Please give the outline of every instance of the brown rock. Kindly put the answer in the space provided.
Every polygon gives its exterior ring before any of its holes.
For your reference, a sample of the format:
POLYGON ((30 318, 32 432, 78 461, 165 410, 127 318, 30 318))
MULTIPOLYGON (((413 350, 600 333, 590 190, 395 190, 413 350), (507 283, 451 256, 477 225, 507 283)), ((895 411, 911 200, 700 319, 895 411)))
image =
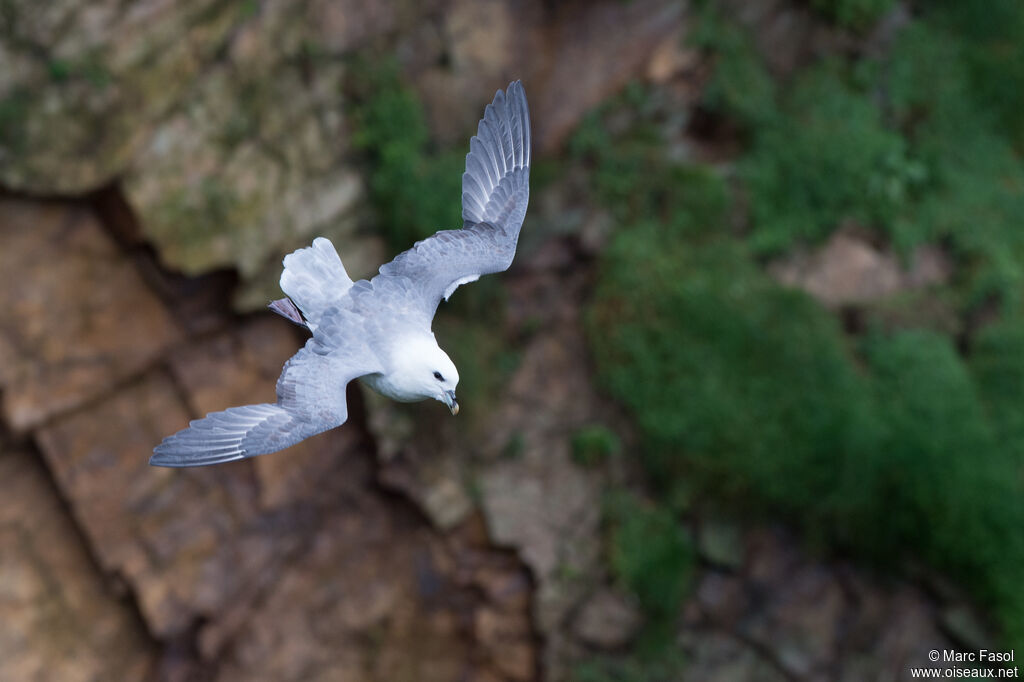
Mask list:
MULTIPOLYGON (((286 483, 266 497, 261 495, 261 477, 252 460, 192 470, 174 470, 149 467, 148 456, 161 438, 187 425, 188 417, 170 380, 153 373, 142 381, 87 409, 42 428, 38 437, 46 458, 104 570, 122 576, 134 591, 149 628, 158 636, 169 637, 182 633, 200 616, 212 621, 205 639, 206 653, 212 653, 244 617, 248 604, 273 582, 282 565, 316 533, 320 519, 314 491, 307 501, 303 486, 286 483)), ((365 481, 351 440, 339 431, 307 442, 331 468, 319 468, 315 487, 336 492, 365 481)), ((229 375, 230 365, 221 375, 231 385, 246 385, 229 375)))
POLYGON ((726 573, 705 569, 697 579, 698 588, 685 607, 680 641, 687 656, 684 678, 715 680, 752 679, 837 679, 845 681, 872 679, 901 679, 909 666, 928 666, 927 651, 948 649, 954 646, 941 633, 941 612, 922 591, 900 581, 880 581, 841 562, 828 562, 806 556, 795 539, 778 530, 756 529, 745 534, 750 556, 741 573, 726 573))
POLYGON ((685 656, 685 667, 681 664, 683 679, 691 679, 709 682, 731 682, 737 680, 755 680, 759 682, 782 682, 791 679, 778 670, 777 666, 768 658, 760 654, 756 648, 729 634, 718 632, 712 632, 685 643, 683 650, 679 652, 680 660, 685 656))
POLYGON ((512 612, 500 611, 486 606, 477 610, 474 619, 474 637, 497 669, 514 680, 529 680, 534 678, 536 659, 531 638, 531 630, 527 611, 512 612))
POLYGON ((636 606, 628 599, 622 595, 609 589, 601 589, 588 599, 577 616, 574 625, 574 632, 580 640, 589 645, 609 649, 621 647, 628 643, 636 633, 643 620, 636 606))
POLYGON ((465 132, 475 129, 481 109, 498 89, 514 79, 523 79, 530 100, 535 152, 551 151, 561 145, 581 118, 592 108, 620 90, 631 80, 651 73, 661 78, 681 60, 669 53, 671 43, 681 43, 684 37, 684 5, 668 0, 642 0, 626 3, 610 0, 581 3, 557 3, 546 6, 502 0, 454 0, 446 4, 440 40, 431 31, 429 38, 413 31, 401 41, 399 53, 409 55, 407 69, 415 75, 411 79, 424 102, 431 128, 445 144, 466 145, 465 132))
POLYGON ((147 366, 178 337, 178 330, 160 302, 147 290, 131 261, 121 255, 88 209, 74 205, 0 199, 0 282, 4 315, 0 331, 0 386, 3 390, 3 413, 14 429, 24 430, 106 392, 111 386, 147 366))
MULTIPOLYGON (((436 563, 433 557, 446 552, 438 537, 424 528, 416 518, 368 490, 331 518, 309 553, 288 569, 258 608, 254 610, 236 639, 237 643, 216 679, 220 682, 255 679, 298 680, 337 680, 393 682, 444 682, 462 678, 487 679, 484 671, 478 678, 470 674, 480 657, 462 628, 476 602, 475 593, 454 586, 450 572, 459 568, 436 563)), ((517 647, 527 618, 525 609, 511 614, 488 610, 487 634, 497 636, 508 633, 517 647)))
POLYGON ((611 1, 559 4, 544 31, 544 43, 536 57, 537 80, 539 84, 531 98, 531 118, 537 150, 550 150, 560 145, 586 112, 617 92, 631 80, 643 75, 658 47, 673 36, 683 40, 684 18, 682 4, 664 0, 639 0, 628 3, 611 1))
MULTIPOLYGON (((455 506, 465 516, 462 499, 442 505, 444 487, 470 491, 486 522, 487 538, 512 550, 529 568, 536 584, 531 605, 533 626, 546 643, 539 667, 547 679, 562 679, 568 674, 580 644, 565 632, 570 615, 601 579, 600 528, 602 472, 582 468, 571 461, 569 442, 580 426, 596 422, 619 425, 592 386, 586 357, 578 351, 584 345, 575 290, 583 280, 567 281, 557 273, 546 271, 508 280, 507 323, 513 329, 531 328, 537 331, 514 343, 521 354, 516 370, 480 411, 468 400, 457 420, 425 417, 415 408, 407 410, 370 399, 370 424, 383 447, 378 451, 385 481, 411 497, 437 525, 454 523, 445 513, 455 506), (403 423, 391 418, 395 414, 406 416, 403 423)), ((460 579, 483 590, 498 612, 531 602, 527 589, 508 573, 489 574, 478 568, 460 579)), ((523 674, 533 664, 510 655, 506 675, 523 674)), ((464 359, 453 353, 456 364, 464 359)))
MULTIPOLYGON (((192 413, 199 416, 236 405, 274 401, 276 381, 285 362, 303 346, 305 335, 290 323, 269 314, 249 320, 235 329, 178 351, 170 359, 171 370, 177 382, 184 390, 192 413)), ((337 488, 339 481, 345 490, 352 490, 364 483, 369 473, 366 462, 351 453, 362 447, 363 434, 358 424, 351 422, 322 436, 308 439, 274 456, 259 457, 250 460, 259 490, 259 505, 268 511, 292 504, 332 503, 337 496, 346 492, 337 488), (343 479, 332 478, 332 474, 344 469, 349 472, 343 479)), ((358 388, 352 386, 349 395, 350 414, 358 410, 358 388)))
POLYGON ((802 289, 826 305, 836 306, 870 302, 909 288, 921 288, 946 282, 952 274, 952 265, 940 249, 926 245, 916 249, 912 255, 910 270, 904 269, 895 254, 879 249, 854 230, 841 228, 822 247, 811 253, 799 253, 775 262, 769 266, 769 272, 781 283, 802 289))
POLYGON ((858 44, 857 37, 826 22, 808 6, 783 0, 725 0, 720 7, 723 14, 744 27, 767 66, 776 75, 783 78, 790 75, 801 66, 825 56, 855 49, 858 44))
POLYGON ((4 679, 31 682, 58 680, 70 682, 142 681, 153 679, 153 648, 142 633, 141 626, 128 607, 108 590, 65 512, 41 464, 25 452, 0 452, 0 573, 0 668, 4 679))

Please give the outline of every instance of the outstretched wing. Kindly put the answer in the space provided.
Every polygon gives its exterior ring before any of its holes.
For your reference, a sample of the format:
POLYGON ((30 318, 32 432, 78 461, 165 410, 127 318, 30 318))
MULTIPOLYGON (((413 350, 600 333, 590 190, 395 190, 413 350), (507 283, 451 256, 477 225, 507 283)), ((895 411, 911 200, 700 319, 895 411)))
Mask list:
POLYGON ((509 85, 506 92, 498 91, 479 124, 477 135, 471 139, 463 181, 463 229, 441 231, 415 245, 382 267, 373 281, 375 285, 380 278, 406 277, 414 283, 422 312, 431 320, 441 298, 447 299, 458 286, 478 279, 481 275, 503 271, 511 264, 529 200, 530 126, 527 102, 521 82, 517 81, 509 85))
MULTIPOLYGON (((192 421, 188 428, 166 438, 155 449, 149 464, 172 467, 189 467, 220 463, 278 451, 345 422, 348 415, 345 393, 347 384, 359 376, 380 371, 373 353, 363 344, 349 348, 352 352, 342 354, 337 342, 347 340, 353 335, 346 335, 331 341, 315 336, 286 363, 277 384, 277 403, 249 405, 209 414, 203 419, 192 421)), ((340 310, 324 314, 325 325, 339 325, 340 310)))

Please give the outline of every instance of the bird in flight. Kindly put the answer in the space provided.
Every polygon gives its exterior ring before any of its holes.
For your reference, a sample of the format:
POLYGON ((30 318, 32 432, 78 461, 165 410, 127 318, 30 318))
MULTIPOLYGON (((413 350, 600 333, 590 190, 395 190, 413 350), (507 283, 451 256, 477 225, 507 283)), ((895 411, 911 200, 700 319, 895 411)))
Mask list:
POLYGON ((161 441, 150 460, 151 465, 182 467, 209 465, 274 452, 344 423, 347 418, 346 385, 356 378, 383 395, 405 403, 435 398, 457 415, 456 389, 460 375, 448 355, 439 347, 430 326, 441 299, 447 300, 455 289, 484 275, 506 270, 512 262, 529 199, 530 127, 527 101, 520 81, 495 94, 470 142, 462 184, 462 229, 439 231, 383 265, 371 280, 351 281, 332 243, 324 237, 285 257, 280 285, 287 297, 269 304, 272 310, 309 329, 313 336, 284 366, 276 387, 277 402, 235 407, 192 421, 189 427, 161 441))

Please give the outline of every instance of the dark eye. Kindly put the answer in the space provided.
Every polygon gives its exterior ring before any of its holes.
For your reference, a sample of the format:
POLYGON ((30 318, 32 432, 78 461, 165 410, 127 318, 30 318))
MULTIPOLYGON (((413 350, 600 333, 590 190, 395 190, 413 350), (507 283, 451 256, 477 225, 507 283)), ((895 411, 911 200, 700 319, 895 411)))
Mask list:
POLYGON ((444 380, 443 376, 437 371, 433 371, 433 375, 436 379, 440 381, 444 381, 444 380))

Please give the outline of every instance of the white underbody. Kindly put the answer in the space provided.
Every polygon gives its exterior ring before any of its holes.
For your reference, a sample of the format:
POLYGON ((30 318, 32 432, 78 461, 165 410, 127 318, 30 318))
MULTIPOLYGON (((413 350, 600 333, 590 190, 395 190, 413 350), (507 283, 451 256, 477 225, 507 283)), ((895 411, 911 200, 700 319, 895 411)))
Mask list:
POLYGON ((399 402, 416 402, 424 400, 430 397, 414 392, 410 392, 408 389, 394 381, 392 376, 379 373, 362 376, 359 380, 378 393, 399 402))

